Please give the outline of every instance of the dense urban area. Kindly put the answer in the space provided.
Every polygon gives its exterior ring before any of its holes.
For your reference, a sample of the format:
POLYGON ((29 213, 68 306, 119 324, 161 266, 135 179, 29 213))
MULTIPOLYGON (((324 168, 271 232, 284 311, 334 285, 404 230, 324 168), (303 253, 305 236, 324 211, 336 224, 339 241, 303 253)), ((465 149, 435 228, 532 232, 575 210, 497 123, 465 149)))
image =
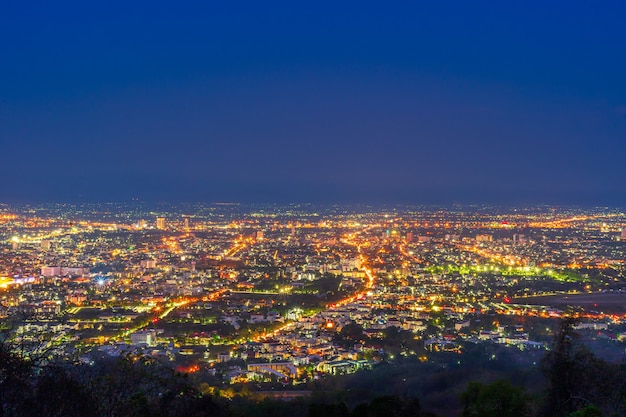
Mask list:
MULTIPOLYGON (((621 210, 608 208, 528 207, 518 209, 486 206, 416 207, 208 204, 130 204, 0 205, 0 314, 3 346, 40 368, 72 363, 76 369, 96 369, 100 363, 147 363, 169 369, 199 394, 212 397, 213 416, 226 411, 239 415, 376 415, 375 409, 409 408, 426 410, 433 415, 492 415, 485 412, 471 413, 471 393, 483 394, 506 378, 510 392, 538 397, 551 381, 545 374, 546 357, 559 351, 559 338, 575 335, 577 343, 602 364, 622 364, 626 356, 626 217, 621 210)), ((590 397, 572 406, 573 412, 624 412, 624 387, 614 410, 590 397)), ((525 405, 525 416, 541 407, 536 404, 525 405)))

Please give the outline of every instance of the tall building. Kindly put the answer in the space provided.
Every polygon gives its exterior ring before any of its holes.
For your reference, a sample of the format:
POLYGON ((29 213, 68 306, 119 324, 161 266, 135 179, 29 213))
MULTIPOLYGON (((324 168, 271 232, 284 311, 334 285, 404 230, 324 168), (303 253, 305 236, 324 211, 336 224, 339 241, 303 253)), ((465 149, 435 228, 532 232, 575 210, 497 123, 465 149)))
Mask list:
POLYGON ((479 242, 489 242, 493 241, 493 237, 492 235, 484 234, 479 234, 477 235, 476 236, 476 241, 479 242))
POLYGON ((156 228, 160 230, 164 230, 165 228, 165 218, 161 217, 158 217, 156 220, 156 228))
POLYGON ((260 230, 256 232, 256 240, 263 240, 264 236, 264 232, 261 230, 260 230))
POLYGON ((621 234, 621 241, 626 241, 626 227, 622 227, 621 234))
POLYGON ((528 242, 525 235, 521 234, 514 234, 513 237, 513 244, 516 245, 522 245, 528 242))
POLYGON ((184 222, 184 226, 185 230, 189 230, 189 218, 187 217, 185 217, 184 222))
POLYGON ((49 240, 42 240, 40 244, 41 249, 45 251, 49 251, 51 248, 51 241, 49 240))
POLYGON ((45 266, 41 268, 41 275, 45 277, 60 276, 62 272, 62 271, 61 267, 55 266, 45 266))
POLYGON ((146 330, 141 330, 130 334, 131 345, 138 346, 136 345, 155 346, 157 342, 157 337, 156 330, 152 329, 146 330))
POLYGON ((149 259, 147 260, 142 260, 140 263, 141 267, 147 269, 156 268, 157 263, 156 260, 149 259))

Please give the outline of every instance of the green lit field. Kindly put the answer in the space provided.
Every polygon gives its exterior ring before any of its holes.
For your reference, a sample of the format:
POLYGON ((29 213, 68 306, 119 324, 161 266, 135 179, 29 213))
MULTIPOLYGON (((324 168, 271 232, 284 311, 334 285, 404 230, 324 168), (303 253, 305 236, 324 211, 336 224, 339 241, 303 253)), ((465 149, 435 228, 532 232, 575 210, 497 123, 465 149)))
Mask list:
POLYGON ((441 274, 458 273, 462 275, 472 275, 495 274, 503 276, 538 277, 547 277, 558 281, 571 282, 584 282, 589 281, 589 279, 572 270, 559 270, 536 267, 531 267, 527 266, 523 267, 494 265, 439 265, 426 267, 425 270, 430 273, 441 274))

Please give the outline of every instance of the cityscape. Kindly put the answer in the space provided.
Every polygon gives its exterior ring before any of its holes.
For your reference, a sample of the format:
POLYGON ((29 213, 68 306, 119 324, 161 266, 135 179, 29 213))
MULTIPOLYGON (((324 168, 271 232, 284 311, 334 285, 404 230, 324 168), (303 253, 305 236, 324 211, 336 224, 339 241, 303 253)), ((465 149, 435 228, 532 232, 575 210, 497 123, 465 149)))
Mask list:
POLYGON ((3 2, 0 15, 0 417, 626 417, 626 43, 626 2, 425 2, 295 2, 291 1, 151 2, 3 2))
POLYGON ((423 362, 441 361, 441 354, 454 354, 460 362, 471 345, 497 345, 524 361, 536 362, 552 345, 558 319, 574 318, 585 341, 608 360, 622 361, 626 352, 626 216, 622 211, 608 208, 585 209, 557 207, 502 208, 489 206, 419 207, 403 206, 384 208, 342 206, 213 204, 136 204, 3 205, 0 220, 2 243, 0 298, 0 316, 11 336, 29 354, 91 362, 98 356, 122 357, 128 354, 161 361, 181 373, 192 374, 229 396, 247 384, 260 392, 282 387, 274 396, 307 396, 317 380, 360 372, 407 357, 423 362))

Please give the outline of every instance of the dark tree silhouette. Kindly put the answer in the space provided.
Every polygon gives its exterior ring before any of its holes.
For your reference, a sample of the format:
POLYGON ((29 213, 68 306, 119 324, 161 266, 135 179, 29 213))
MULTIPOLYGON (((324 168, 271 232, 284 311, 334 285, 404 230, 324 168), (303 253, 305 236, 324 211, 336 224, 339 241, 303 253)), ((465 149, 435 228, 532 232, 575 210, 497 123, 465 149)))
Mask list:
POLYGON ((2 342, 0 345, 0 417, 11 417, 21 415, 24 411, 28 398, 28 396, 34 383, 34 378, 32 364, 12 350, 8 343, 2 342))
POLYGON ((471 382, 468 386, 466 390, 461 396, 461 401, 463 406, 462 417, 525 417, 530 415, 530 398, 523 388, 517 387, 507 380, 500 380, 486 385, 479 382, 471 382))
POLYGON ((309 407, 309 417, 349 417, 350 415, 349 411, 347 407, 344 403, 330 404, 322 404, 312 403, 309 407))
POLYGON ((592 410, 596 408, 606 415, 626 415, 626 374, 624 366, 610 364, 598 358, 576 339, 579 339, 573 328, 575 321, 568 319, 562 321, 556 334, 553 349, 544 356, 542 363, 543 372, 548 380, 549 386, 542 414, 547 417, 557 417, 566 416, 583 409, 592 410))
POLYGON ((396 396, 383 396, 373 399, 368 405, 366 402, 355 407, 351 414, 351 417, 422 417, 420 404, 418 399, 413 397, 407 398, 403 398, 396 396))

